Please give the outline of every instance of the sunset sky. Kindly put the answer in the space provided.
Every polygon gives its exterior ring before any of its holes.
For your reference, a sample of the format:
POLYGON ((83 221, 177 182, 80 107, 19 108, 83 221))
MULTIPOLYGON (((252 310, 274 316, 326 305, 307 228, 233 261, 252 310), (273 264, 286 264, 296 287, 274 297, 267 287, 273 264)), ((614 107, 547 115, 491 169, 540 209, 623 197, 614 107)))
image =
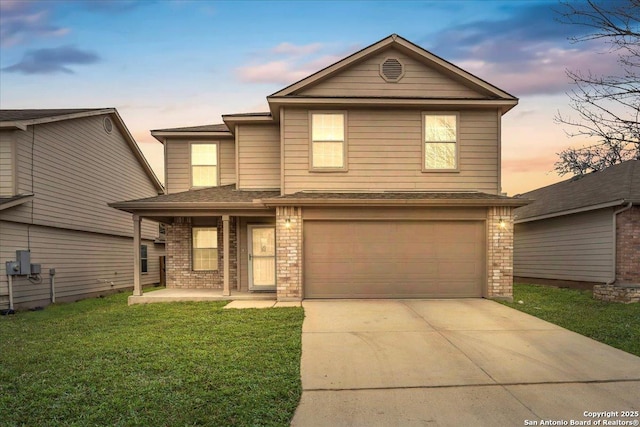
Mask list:
POLYGON ((58 1, 22 1, 0 0, 0 109, 116 107, 159 177, 163 177, 162 145, 150 136, 149 129, 221 123, 221 114, 267 111, 266 96, 394 32, 520 98, 520 104, 503 117, 503 191, 513 195, 564 179, 552 172, 557 153, 568 146, 583 146, 587 141, 567 138, 564 127, 553 122, 555 113, 571 114, 566 93, 571 89, 564 72, 567 68, 605 74, 616 73, 615 56, 594 43, 571 44, 566 37, 578 35, 584 29, 557 22, 558 1, 277 1, 58 1))

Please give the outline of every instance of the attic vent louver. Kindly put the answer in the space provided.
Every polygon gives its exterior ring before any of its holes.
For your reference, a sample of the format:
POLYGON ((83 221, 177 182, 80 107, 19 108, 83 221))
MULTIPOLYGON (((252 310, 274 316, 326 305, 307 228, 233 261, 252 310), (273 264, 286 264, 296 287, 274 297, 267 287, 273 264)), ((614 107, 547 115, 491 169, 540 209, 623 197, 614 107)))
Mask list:
POLYGON ((388 82, 398 82, 403 76, 405 71, 404 66, 397 58, 386 58, 380 66, 380 75, 388 82))
POLYGON ((110 134, 112 132, 113 126, 111 119, 109 117, 105 117, 103 120, 103 126, 105 131, 110 134))

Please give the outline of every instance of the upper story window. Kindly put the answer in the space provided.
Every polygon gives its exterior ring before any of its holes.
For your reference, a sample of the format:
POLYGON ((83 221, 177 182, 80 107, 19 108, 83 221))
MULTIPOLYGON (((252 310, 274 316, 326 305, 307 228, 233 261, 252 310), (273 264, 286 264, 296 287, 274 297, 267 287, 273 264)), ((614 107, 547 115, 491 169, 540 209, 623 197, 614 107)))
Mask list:
POLYGON ((453 170, 457 169, 458 133, 458 119, 459 117, 457 113, 428 113, 424 115, 424 171, 453 170))
POLYGON ((314 170, 346 170, 346 163, 345 158, 346 148, 345 125, 345 113, 311 113, 311 168, 314 170))
POLYGON ((217 144, 213 143, 191 143, 191 187, 210 187, 218 185, 217 144))

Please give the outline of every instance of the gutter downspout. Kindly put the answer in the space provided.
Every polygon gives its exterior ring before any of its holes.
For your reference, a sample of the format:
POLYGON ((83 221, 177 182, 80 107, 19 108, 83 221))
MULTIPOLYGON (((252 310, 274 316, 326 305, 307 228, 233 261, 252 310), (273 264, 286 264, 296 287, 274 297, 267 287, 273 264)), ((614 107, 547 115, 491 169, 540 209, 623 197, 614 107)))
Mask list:
POLYGON ((614 283, 616 279, 616 272, 617 250, 617 215, 623 212, 629 210, 633 206, 633 202, 629 202, 626 206, 613 212, 613 246, 612 250, 613 254, 612 261, 612 278, 604 285, 610 285, 614 283))

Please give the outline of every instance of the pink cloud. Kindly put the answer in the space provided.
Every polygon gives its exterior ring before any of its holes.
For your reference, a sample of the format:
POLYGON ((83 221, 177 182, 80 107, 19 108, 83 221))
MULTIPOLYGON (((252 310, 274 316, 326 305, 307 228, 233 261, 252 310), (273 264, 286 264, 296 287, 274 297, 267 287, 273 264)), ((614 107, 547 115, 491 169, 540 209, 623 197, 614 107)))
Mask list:
POLYGON ((319 51, 324 47, 321 43, 317 43, 297 46, 290 43, 281 43, 268 52, 277 54, 282 58, 259 63, 255 63, 237 68, 238 77, 242 82, 259 83, 271 83, 284 85, 293 83, 310 75, 343 58, 343 55, 329 54, 319 55, 319 51))
POLYGON ((257 83, 270 83, 287 84, 301 79, 308 75, 306 70, 295 69, 292 63, 288 61, 280 60, 282 61, 273 61, 261 64, 251 65, 238 68, 237 70, 241 81, 257 83))
POLYGON ((277 54, 291 55, 294 56, 309 55, 317 52, 323 47, 323 43, 315 43, 304 45, 297 45, 287 42, 283 42, 271 49, 271 52, 277 54))

